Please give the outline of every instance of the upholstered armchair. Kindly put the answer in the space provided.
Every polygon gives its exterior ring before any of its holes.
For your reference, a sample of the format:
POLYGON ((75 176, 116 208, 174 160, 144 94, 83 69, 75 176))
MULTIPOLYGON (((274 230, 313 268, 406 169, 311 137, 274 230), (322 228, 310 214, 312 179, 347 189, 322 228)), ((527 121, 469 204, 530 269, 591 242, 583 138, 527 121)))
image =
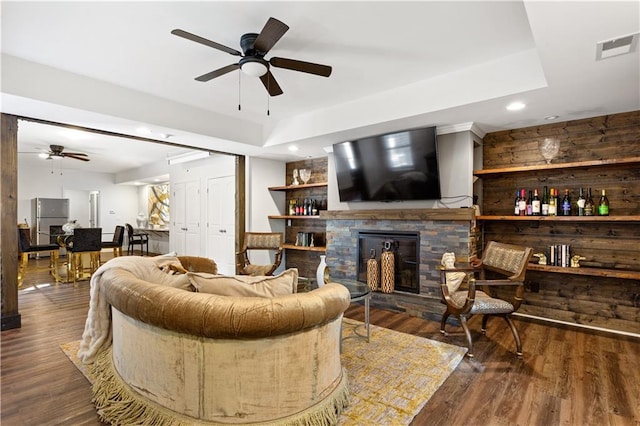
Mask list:
POLYGON ((244 244, 242 250, 236 254, 237 264, 237 272, 242 275, 263 276, 272 275, 274 271, 278 268, 282 260, 283 244, 283 237, 282 233, 270 233, 249 232, 245 233, 244 244), (273 257, 273 262, 266 264, 252 264, 249 259, 249 252, 254 250, 267 250, 273 257))
POLYGON ((511 314, 518 310, 523 300, 524 292, 524 282, 527 265, 532 255, 533 249, 529 247, 524 247, 491 241, 486 246, 481 260, 474 259, 467 265, 463 267, 455 267, 455 255, 446 252, 443 258, 441 272, 441 292, 446 308, 441 321, 441 333, 447 335, 445 328, 448 317, 452 315, 458 319, 466 337, 469 349, 467 355, 473 358, 473 342, 467 322, 468 318, 475 314, 483 315, 482 320, 482 333, 486 335, 486 329, 489 318, 494 316, 503 318, 507 323, 515 339, 517 357, 522 356, 522 346, 518 332, 511 318, 511 314), (512 291, 502 291, 498 297, 496 290, 501 287, 510 287, 512 291), (466 283, 467 290, 460 290, 461 286, 466 283))

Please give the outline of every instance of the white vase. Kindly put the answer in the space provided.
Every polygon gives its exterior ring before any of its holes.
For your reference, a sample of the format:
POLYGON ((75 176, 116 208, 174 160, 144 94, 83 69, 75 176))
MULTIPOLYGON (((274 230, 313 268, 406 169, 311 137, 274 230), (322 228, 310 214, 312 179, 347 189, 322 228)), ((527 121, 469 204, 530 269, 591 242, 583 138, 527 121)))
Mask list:
POLYGON ((316 278, 318 287, 320 287, 327 283, 329 279, 329 269, 326 263, 326 255, 320 255, 320 262, 317 269, 316 274, 316 278))

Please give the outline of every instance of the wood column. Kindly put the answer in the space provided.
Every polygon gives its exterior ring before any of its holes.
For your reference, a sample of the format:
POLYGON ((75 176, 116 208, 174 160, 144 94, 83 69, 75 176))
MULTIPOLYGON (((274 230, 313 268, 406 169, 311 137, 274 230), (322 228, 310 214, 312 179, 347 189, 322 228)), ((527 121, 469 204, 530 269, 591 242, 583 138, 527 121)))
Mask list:
POLYGON ((0 222, 0 263, 1 295, 1 331, 21 327, 21 317, 18 311, 18 286, 17 282, 18 260, 17 215, 17 116, 2 114, 0 132, 0 167, 1 171, 0 190, 0 204, 2 215, 0 222))

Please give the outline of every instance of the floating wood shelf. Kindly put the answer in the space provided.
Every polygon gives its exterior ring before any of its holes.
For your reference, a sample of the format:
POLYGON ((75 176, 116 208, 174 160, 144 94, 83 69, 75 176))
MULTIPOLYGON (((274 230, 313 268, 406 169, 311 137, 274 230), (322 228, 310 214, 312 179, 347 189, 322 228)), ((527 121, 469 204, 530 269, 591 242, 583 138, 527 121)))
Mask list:
POLYGON ((640 271, 635 271, 612 269, 602 268, 580 267, 576 268, 570 267, 562 267, 546 265, 542 265, 530 263, 527 268, 528 270, 575 275, 581 275, 605 277, 612 278, 633 279, 637 280, 640 279, 640 271))
POLYGON ((295 185, 280 186, 270 187, 268 189, 271 191, 284 191, 300 189, 305 189, 323 187, 325 187, 329 184, 326 182, 320 182, 316 183, 312 183, 295 185))
POLYGON ((324 219, 317 215, 269 215, 268 218, 271 219, 294 219, 313 220, 317 220, 324 219))
POLYGON ((283 247, 288 250, 312 251, 317 252, 324 252, 326 251, 326 247, 322 246, 315 246, 311 247, 307 246, 298 246, 291 244, 284 244, 283 247))
POLYGON ((504 215, 482 215, 476 217, 477 220, 484 221, 545 221, 568 222, 640 222, 640 215, 626 216, 526 216, 504 215))
POLYGON ((541 164, 528 166, 512 167, 490 169, 476 170, 473 173, 474 176, 482 177, 486 177, 508 173, 527 172, 545 170, 558 170, 576 168, 601 167, 604 166, 615 166, 625 164, 632 164, 636 163, 640 164, 640 157, 629 157, 629 158, 587 161, 563 163, 541 164))

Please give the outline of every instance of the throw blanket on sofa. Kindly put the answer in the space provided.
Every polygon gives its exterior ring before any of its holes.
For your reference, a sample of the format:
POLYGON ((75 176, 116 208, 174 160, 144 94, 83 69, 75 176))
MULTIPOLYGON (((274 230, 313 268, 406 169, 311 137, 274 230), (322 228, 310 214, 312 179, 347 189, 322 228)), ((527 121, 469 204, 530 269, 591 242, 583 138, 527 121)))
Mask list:
POLYGON ((113 258, 101 266, 92 276, 90 282, 90 298, 89 309, 83 333, 78 352, 79 359, 86 364, 92 364, 99 353, 111 345, 111 316, 110 307, 100 290, 100 281, 103 274, 108 270, 117 268, 129 270, 137 277, 143 277, 149 273, 149 269, 153 268, 159 271, 162 269, 168 271, 183 269, 180 261, 175 257, 160 256, 152 258, 144 258, 136 256, 123 256, 113 258))

